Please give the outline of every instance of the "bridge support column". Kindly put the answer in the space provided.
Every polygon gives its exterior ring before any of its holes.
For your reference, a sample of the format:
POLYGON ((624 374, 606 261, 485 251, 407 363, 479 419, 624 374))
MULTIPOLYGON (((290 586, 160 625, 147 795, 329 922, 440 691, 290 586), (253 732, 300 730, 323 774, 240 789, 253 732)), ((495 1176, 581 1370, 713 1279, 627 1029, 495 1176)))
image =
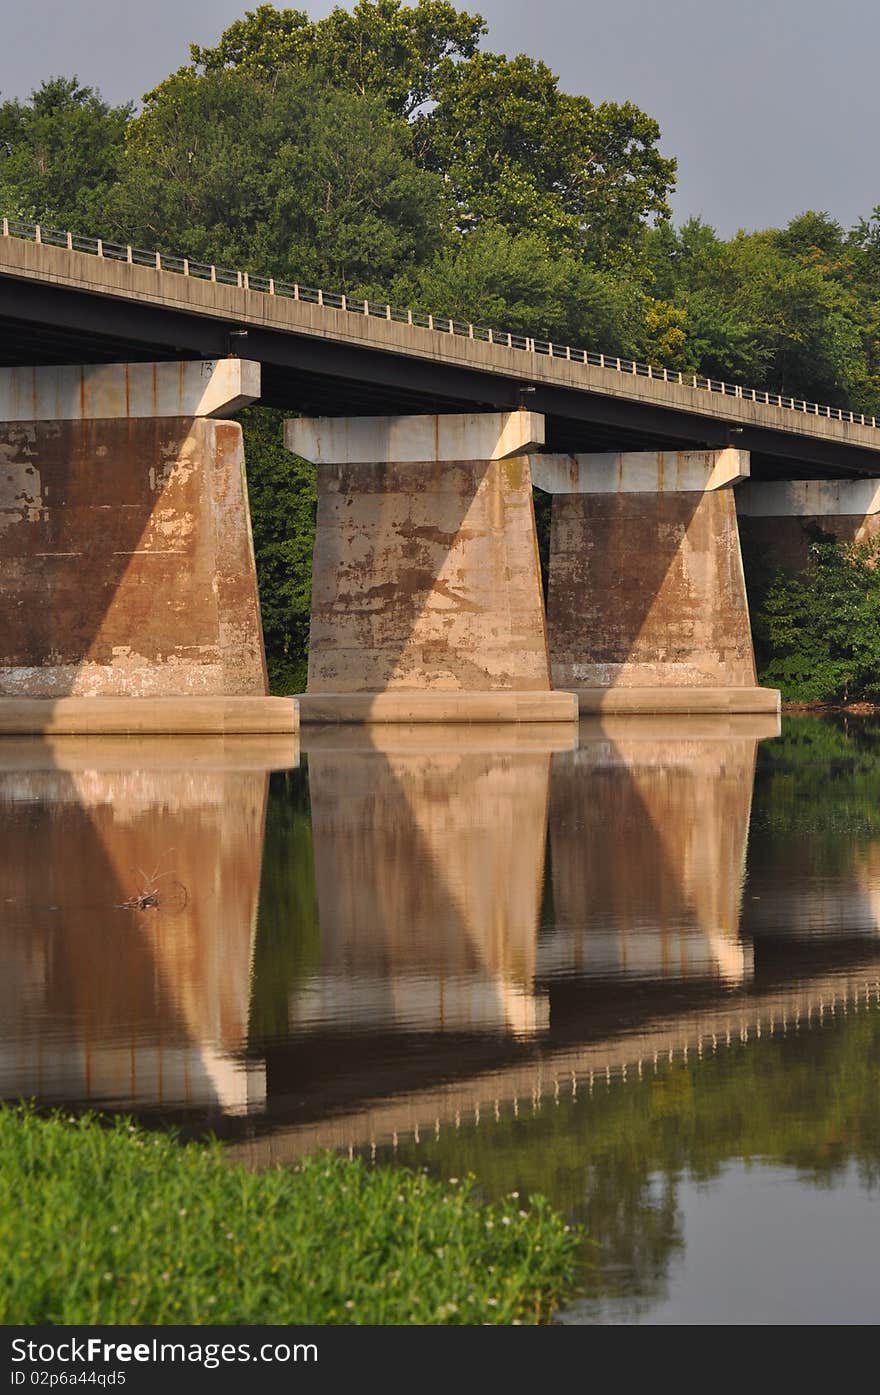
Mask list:
POLYGON ((744 540, 754 549, 765 555, 770 562, 796 575, 808 565, 810 542, 818 530, 844 543, 867 542, 880 535, 880 483, 875 478, 865 480, 750 482, 737 492, 737 511, 744 540))
POLYGON ((299 419, 286 423, 287 448, 318 464, 318 506, 313 578, 308 690, 299 703, 303 722, 572 720, 578 715, 575 697, 551 690, 528 452, 543 441, 543 417, 522 411, 496 414, 379 418, 299 419))
POLYGON ((240 425, 215 418, 259 396, 259 366, 232 359, 223 361, 1 369, 0 379, 0 730, 237 730, 264 730, 295 725, 295 706, 287 702, 283 713, 266 705, 266 680, 240 425))
POLYGON ((730 449, 716 452, 640 452, 616 454, 530 457, 534 483, 553 495, 549 578, 548 627, 553 682, 578 692, 581 712, 778 711, 779 694, 757 686, 732 484, 749 474, 749 453, 730 449))

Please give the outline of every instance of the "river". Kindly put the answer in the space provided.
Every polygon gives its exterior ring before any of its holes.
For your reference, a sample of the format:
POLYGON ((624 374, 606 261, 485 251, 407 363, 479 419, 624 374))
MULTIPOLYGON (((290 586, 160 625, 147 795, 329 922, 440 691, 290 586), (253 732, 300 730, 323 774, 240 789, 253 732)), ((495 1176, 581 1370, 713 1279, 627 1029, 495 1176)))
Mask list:
POLYGON ((880 1218, 880 721, 861 718, 617 718, 571 726, 311 728, 298 739, 0 739, 0 1096, 82 1109, 120 1110, 187 1135, 217 1132, 233 1155, 256 1167, 293 1160, 317 1146, 422 1168, 446 1178, 475 1174, 484 1195, 545 1193, 585 1233, 578 1295, 557 1318, 564 1323, 875 1323, 880 1218))

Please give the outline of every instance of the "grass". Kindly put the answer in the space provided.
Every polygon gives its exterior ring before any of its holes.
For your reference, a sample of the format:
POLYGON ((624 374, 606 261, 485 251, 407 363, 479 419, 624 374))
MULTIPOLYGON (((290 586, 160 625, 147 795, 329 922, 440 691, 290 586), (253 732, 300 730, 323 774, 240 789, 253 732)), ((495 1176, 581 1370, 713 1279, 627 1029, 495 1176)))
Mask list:
POLYGON ((544 1322, 572 1281, 577 1238, 544 1200, 534 1198, 525 1212, 514 1196, 492 1206, 478 1204, 471 1180, 438 1183, 423 1174, 319 1155, 295 1167, 255 1173, 225 1161, 219 1144, 180 1144, 165 1134, 149 1134, 125 1120, 38 1114, 26 1107, 0 1108, 0 1324, 503 1324, 544 1322))

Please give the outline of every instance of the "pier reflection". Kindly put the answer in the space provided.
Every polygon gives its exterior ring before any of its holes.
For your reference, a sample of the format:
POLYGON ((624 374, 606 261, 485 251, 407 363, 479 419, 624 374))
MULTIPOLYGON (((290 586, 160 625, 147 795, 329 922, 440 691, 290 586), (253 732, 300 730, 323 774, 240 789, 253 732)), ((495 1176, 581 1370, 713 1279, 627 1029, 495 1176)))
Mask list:
MULTIPOLYGON (((556 1052, 590 1051, 594 1069, 621 1059, 620 1039, 643 1031, 659 1017, 751 983, 752 945, 740 936, 740 916, 757 743, 779 733, 776 718, 616 719, 581 723, 579 732, 549 727, 371 728, 306 731, 315 879, 316 956, 289 986, 287 1030, 251 1042, 268 1059, 269 1109, 280 1123, 296 1114, 301 1146, 351 1146, 454 1115, 496 1091, 517 1093, 556 1052), (480 1082, 472 1100, 464 1078, 480 1082)), ((261 915, 278 923, 264 899, 261 915)))
POLYGON ((740 911, 758 738, 777 735, 775 718, 643 718, 583 722, 578 751, 554 766, 550 821, 552 858, 553 926, 538 955, 540 974, 572 973, 658 980, 717 977, 731 984, 743 984, 752 974, 751 946, 740 938, 740 911))
POLYGON ((141 1109, 246 1110, 264 1102, 265 1082, 261 1066, 238 1059, 247 1039, 250 977, 259 890, 268 771, 298 761, 298 752, 290 739, 66 739, 48 742, 4 740, 0 745, 0 1086, 3 1095, 141 1109))
POLYGON ((4 1095, 191 1116, 248 1114, 290 1132, 291 1146, 353 1145, 414 1125, 541 1088, 549 1073, 611 1070, 739 1021, 761 1028, 761 995, 803 994, 805 976, 852 969, 874 950, 880 914, 880 827, 843 837, 840 811, 857 775, 849 771, 835 797, 835 823, 819 835, 816 810, 806 833, 790 813, 791 753, 772 718, 598 719, 571 726, 323 728, 304 732, 303 753, 289 739, 0 742, 0 1089, 4 1095), (822 888, 821 919, 829 950, 820 963, 797 950, 799 879, 806 868, 822 888), (764 770, 753 802, 758 746, 764 770))
POLYGON ((321 969, 290 998, 291 1026, 330 1026, 344 1030, 395 1029, 436 1032, 507 1032, 528 1036, 548 1026, 547 996, 535 990, 537 936, 544 874, 547 819, 552 752, 570 750, 578 739, 572 729, 385 727, 337 734, 326 732, 306 737, 321 940, 321 969))

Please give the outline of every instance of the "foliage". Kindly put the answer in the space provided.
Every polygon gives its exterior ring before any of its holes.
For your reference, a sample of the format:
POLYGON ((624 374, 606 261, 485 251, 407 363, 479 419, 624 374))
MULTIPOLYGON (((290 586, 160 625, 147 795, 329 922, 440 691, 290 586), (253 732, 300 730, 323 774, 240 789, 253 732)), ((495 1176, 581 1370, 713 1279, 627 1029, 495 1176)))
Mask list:
POLYGON ((453 1324, 541 1322, 570 1282, 574 1237, 546 1203, 536 1198, 527 1213, 509 1200, 490 1207, 475 1204, 472 1183, 439 1185, 423 1175, 317 1155, 296 1168, 253 1173, 224 1161, 219 1145, 179 1144, 166 1134, 152 1136, 121 1119, 39 1117, 24 1107, 0 1109, 0 1243, 6 1259, 0 1281, 0 1322, 23 1324, 453 1324))
POLYGON ((262 622, 272 691, 280 694, 301 692, 305 686, 311 592, 311 562, 315 530, 316 502, 316 475, 314 465, 288 452, 283 445, 283 413, 264 408, 248 408, 239 415, 243 430, 262 622))
POLYGON ((871 391, 864 339, 864 312, 846 268, 847 244, 840 226, 820 214, 804 214, 785 229, 748 234, 740 233, 726 243, 697 218, 677 230, 666 224, 646 233, 645 252, 652 294, 681 311, 689 370, 822 402, 870 409, 871 391))
POLYGON ((327 18, 313 23, 304 11, 286 9, 278 12, 272 5, 262 4, 226 29, 213 49, 190 45, 193 66, 207 73, 225 67, 243 68, 274 80, 281 71, 295 67, 317 73, 322 85, 343 88, 361 95, 378 92, 396 114, 409 118, 435 98, 436 75, 456 59, 473 57, 485 28, 481 16, 460 11, 446 0, 419 0, 415 6, 402 5, 401 0, 359 0, 350 11, 337 6, 327 18))
POLYGON ((804 574, 793 576, 777 569, 770 577, 753 617, 761 683, 781 689, 785 700, 795 702, 873 698, 880 692, 880 539, 848 546, 818 532, 810 546, 810 563, 804 574))
POLYGON ((592 262, 619 261, 629 254, 645 218, 668 216, 667 195, 674 179, 675 162, 661 157, 656 148, 660 133, 657 123, 632 104, 599 104, 560 92, 555 74, 543 63, 522 54, 514 58, 479 52, 467 63, 444 66, 438 77, 435 108, 420 119, 429 163, 452 183, 464 227, 487 220, 512 232, 526 228, 541 235, 547 246, 568 248, 592 262))
POLYGON ((34 91, 29 102, 8 101, 0 105, 0 211, 5 215, 41 221, 64 228, 100 228, 105 221, 104 205, 121 171, 125 130, 133 110, 131 105, 110 107, 93 88, 80 85, 76 78, 51 78, 34 91))
POLYGON ((111 207, 114 235, 133 242, 253 271, 269 269, 279 277, 356 292, 367 282, 388 280, 431 256, 442 238, 446 220, 446 198, 440 178, 417 168, 411 157, 412 131, 405 122, 391 114, 381 99, 318 86, 313 75, 292 71, 282 73, 272 85, 250 72, 219 70, 198 78, 187 70, 172 77, 151 95, 142 114, 128 129, 126 169, 111 207))
POLYGON ((561 247, 550 258, 545 241, 535 232, 516 233, 486 222, 467 237, 450 245, 413 278, 403 278, 393 289, 394 296, 427 311, 462 318, 508 331, 566 343, 603 343, 610 353, 631 354, 641 338, 640 317, 642 306, 638 290, 624 278, 592 266, 561 247))

